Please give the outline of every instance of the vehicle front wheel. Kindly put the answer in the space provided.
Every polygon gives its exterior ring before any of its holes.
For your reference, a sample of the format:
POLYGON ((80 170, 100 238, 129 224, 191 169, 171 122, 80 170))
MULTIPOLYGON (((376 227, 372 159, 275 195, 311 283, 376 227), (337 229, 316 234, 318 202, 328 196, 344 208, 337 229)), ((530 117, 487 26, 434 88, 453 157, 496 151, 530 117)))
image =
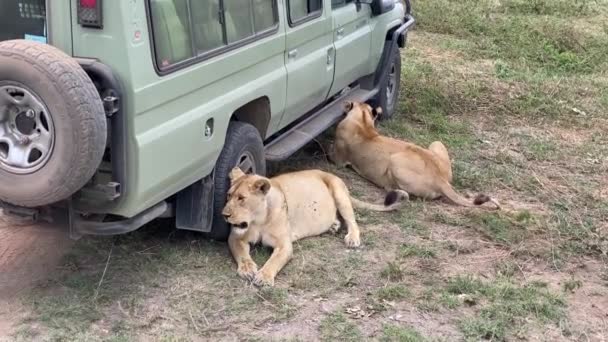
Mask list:
POLYGON ((253 126, 246 123, 233 121, 229 125, 225 143, 222 151, 217 161, 214 171, 214 180, 215 184, 214 193, 214 213, 212 230, 209 235, 213 239, 223 241, 227 239, 230 233, 230 227, 224 220, 221 213, 226 203, 226 196, 230 186, 229 172, 237 165, 246 173, 266 175, 266 166, 263 142, 257 129, 253 126))
POLYGON ((380 85, 380 89, 376 97, 371 101, 371 105, 375 107, 379 106, 384 110, 379 120, 387 120, 393 118, 397 109, 398 105, 400 87, 401 77, 401 57, 399 49, 394 49, 390 62, 390 66, 386 71, 388 74, 384 83, 380 85))

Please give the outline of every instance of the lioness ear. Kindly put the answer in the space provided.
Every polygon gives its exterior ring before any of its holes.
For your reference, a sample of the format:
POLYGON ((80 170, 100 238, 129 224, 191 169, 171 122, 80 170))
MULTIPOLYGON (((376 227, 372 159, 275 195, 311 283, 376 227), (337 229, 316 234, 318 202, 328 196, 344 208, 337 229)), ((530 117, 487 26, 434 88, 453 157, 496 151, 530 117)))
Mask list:
POLYGON ((344 114, 349 112, 353 109, 354 105, 354 103, 350 101, 345 101, 343 105, 344 114))
POLYGON ((246 175, 245 174, 238 166, 236 167, 234 167, 229 174, 229 177, 232 182, 233 182, 242 177, 246 175))
POLYGON ((372 109, 372 114, 375 119, 382 115, 383 111, 381 107, 377 107, 377 108, 372 109))
POLYGON ((267 194, 271 187, 271 186, 270 182, 266 179, 260 179, 256 181, 253 186, 256 191, 258 191, 263 194, 267 194))

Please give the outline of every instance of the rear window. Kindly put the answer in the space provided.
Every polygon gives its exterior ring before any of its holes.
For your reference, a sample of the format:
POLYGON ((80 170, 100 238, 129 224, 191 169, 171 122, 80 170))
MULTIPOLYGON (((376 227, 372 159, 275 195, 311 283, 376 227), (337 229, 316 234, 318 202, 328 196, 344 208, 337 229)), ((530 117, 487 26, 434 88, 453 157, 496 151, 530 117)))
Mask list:
POLYGON ((23 39, 34 40, 42 42, 46 42, 47 31, 46 28, 46 7, 45 0, 0 0, 0 41, 15 39, 23 39))

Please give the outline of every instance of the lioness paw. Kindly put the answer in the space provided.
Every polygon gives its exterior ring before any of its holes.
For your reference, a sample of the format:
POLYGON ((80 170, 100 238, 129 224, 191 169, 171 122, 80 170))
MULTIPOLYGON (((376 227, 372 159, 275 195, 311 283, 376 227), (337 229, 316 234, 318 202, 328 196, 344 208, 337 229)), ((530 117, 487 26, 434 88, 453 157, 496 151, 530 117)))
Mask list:
POLYGON ((266 272, 262 271, 258 271, 253 278, 253 281, 254 285, 259 286, 274 286, 274 277, 270 274, 266 272))
POLYGON ((246 261, 240 264, 237 270, 237 274, 241 277, 248 280, 252 280, 255 276, 257 272, 257 265, 252 261, 246 261))
POLYGON ((360 237, 356 234, 355 234, 350 233, 345 236, 345 241, 346 245, 350 248, 356 248, 360 246, 360 237))

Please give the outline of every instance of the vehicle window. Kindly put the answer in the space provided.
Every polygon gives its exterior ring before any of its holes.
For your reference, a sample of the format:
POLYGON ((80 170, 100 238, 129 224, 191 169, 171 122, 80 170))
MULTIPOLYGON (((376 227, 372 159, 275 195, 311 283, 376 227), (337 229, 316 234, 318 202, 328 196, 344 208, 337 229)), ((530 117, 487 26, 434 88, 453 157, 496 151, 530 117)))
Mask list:
POLYGON ((155 43, 155 49, 157 58, 157 62, 160 68, 165 68, 175 63, 185 60, 194 56, 192 49, 190 28, 188 15, 187 0, 151 0, 151 14, 153 25, 153 31, 155 43))
POLYGON ((322 9, 322 0, 288 0, 289 11, 289 15, 290 23, 296 23, 300 22, 304 20, 308 17, 313 17, 321 13, 322 9))
POLYGON ((226 31, 229 43, 235 42, 243 39, 252 36, 254 32, 252 4, 252 1, 234 0, 224 0, 226 23, 226 31))
POLYGON ((205 1, 191 1, 191 7, 190 7, 193 23, 194 37, 195 45, 198 54, 203 54, 209 51, 226 45, 223 34, 223 30, 220 17, 221 16, 219 0, 209 0, 205 1))
POLYGON ((15 39, 23 39, 34 40, 42 42, 46 42, 46 6, 44 0, 23 0, 19 1, 15 0, 9 1, 0 0, 0 41, 15 39))
POLYGON ((149 0, 154 46, 158 67, 162 70, 182 61, 207 55, 212 51, 218 52, 245 39, 251 39, 277 25, 278 19, 276 12, 276 0, 149 0))
POLYGON ((354 1, 352 0, 332 0, 332 8, 336 8, 341 7, 347 4, 347 3, 351 3, 354 1))
POLYGON ((257 33, 264 31, 274 26, 276 22, 275 19, 275 15, 274 0, 254 0, 254 21, 256 34, 257 33))

